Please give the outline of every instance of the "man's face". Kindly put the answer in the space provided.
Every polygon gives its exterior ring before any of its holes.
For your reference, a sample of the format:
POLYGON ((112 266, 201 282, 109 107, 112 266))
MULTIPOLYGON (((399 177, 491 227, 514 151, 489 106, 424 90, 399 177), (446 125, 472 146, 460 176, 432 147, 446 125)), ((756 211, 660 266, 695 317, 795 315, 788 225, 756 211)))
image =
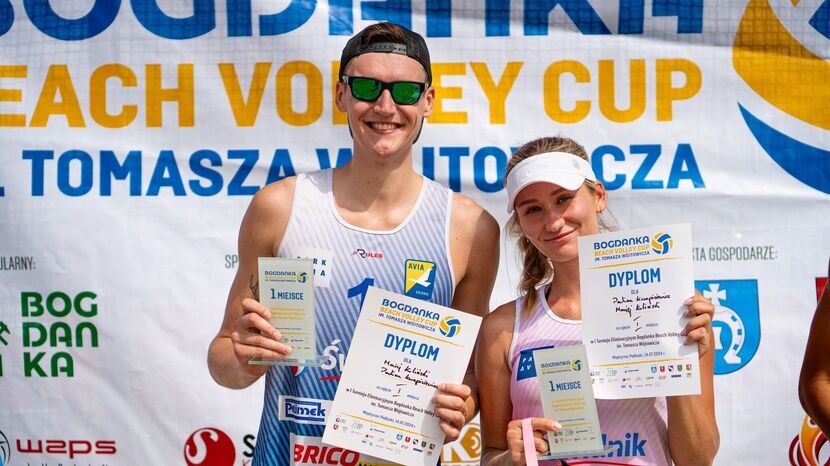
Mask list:
MULTIPOLYGON (((408 154, 420 128, 422 119, 430 115, 433 107, 434 90, 430 87, 414 105, 395 104, 389 90, 384 90, 378 99, 372 102, 361 101, 353 97, 347 85, 341 81, 337 83, 336 103, 339 110, 347 113, 353 135, 356 153, 371 154, 385 158, 408 154)), ((404 55, 389 53, 366 53, 351 60, 344 71, 347 76, 374 78, 384 82, 405 81, 426 82, 426 72, 419 62, 404 55)))

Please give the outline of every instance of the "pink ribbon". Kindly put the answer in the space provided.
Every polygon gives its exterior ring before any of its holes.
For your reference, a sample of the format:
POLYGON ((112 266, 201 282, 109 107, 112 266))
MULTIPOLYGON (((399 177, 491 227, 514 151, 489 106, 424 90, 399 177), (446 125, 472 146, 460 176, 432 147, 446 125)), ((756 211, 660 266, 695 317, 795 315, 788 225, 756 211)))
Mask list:
POLYGON ((526 418, 522 420, 522 429, 523 441, 526 465, 529 466, 538 466, 538 461, 534 438, 534 434, 531 422, 533 418, 526 418))

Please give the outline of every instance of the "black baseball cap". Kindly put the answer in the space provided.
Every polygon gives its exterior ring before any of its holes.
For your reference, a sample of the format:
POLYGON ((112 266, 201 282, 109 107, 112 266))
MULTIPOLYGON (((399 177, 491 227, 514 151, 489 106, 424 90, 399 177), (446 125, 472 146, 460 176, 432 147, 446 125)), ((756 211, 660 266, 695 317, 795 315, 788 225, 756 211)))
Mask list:
POLYGON ((394 53, 407 56, 419 62, 425 69, 427 76, 427 84, 431 84, 432 78, 429 53, 424 37, 402 26, 392 23, 379 23, 367 27, 350 39, 345 46, 341 55, 339 71, 339 79, 343 79, 345 68, 350 60, 365 53, 394 53), (388 41, 388 35, 378 34, 379 37, 371 42, 366 42, 370 32, 390 26, 400 31, 404 37, 405 43, 388 41))

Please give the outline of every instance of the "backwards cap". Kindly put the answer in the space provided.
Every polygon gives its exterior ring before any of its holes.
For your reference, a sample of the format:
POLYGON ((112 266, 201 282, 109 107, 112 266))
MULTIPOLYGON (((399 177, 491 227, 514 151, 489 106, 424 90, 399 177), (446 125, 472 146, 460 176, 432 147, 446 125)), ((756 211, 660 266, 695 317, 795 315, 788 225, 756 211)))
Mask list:
POLYGON ((339 79, 343 79, 345 68, 350 60, 365 53, 394 53, 407 56, 419 62, 426 71, 428 84, 432 83, 432 77, 429 52, 424 37, 404 27, 390 23, 378 23, 385 25, 395 25, 404 36, 405 43, 382 41, 367 43, 367 38, 370 30, 374 30, 374 26, 370 26, 364 29, 348 41, 341 54, 339 73, 339 79))

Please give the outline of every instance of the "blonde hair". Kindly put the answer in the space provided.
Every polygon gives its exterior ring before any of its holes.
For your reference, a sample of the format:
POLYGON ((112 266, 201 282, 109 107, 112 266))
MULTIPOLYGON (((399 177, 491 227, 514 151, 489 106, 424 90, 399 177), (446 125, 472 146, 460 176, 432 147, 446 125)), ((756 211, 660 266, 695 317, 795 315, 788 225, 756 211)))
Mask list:
MULTIPOLYGON (((516 245, 522 255, 522 270, 518 288, 519 295, 524 296, 522 313, 526 315, 537 305, 537 297, 536 290, 538 286, 551 280, 554 273, 553 265, 547 257, 533 245, 523 232, 519 223, 515 210, 505 226, 508 233, 516 238, 516 245)), ((589 156, 582 146, 570 138, 556 137, 541 137, 533 140, 523 145, 516 150, 507 164, 504 179, 505 184, 509 173, 518 163, 532 156, 548 152, 567 152, 589 161, 589 156)), ((600 218, 599 225, 601 230, 613 230, 613 224, 600 218)), ((585 184, 590 192, 595 195, 597 182, 585 179, 585 184)))

